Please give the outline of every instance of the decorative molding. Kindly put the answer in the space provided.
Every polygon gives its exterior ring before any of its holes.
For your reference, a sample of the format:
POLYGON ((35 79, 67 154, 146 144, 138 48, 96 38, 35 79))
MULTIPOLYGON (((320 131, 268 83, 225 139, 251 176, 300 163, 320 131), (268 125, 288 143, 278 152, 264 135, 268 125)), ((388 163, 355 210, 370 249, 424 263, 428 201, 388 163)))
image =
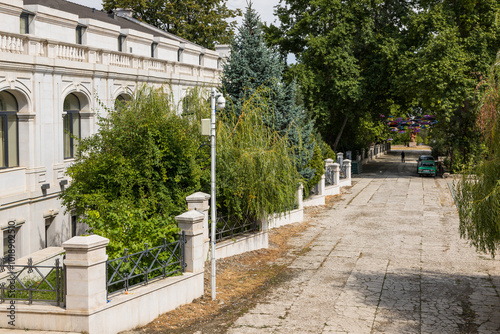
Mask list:
POLYGON ((18 113, 17 116, 19 121, 24 122, 33 121, 35 119, 36 115, 35 113, 18 113))

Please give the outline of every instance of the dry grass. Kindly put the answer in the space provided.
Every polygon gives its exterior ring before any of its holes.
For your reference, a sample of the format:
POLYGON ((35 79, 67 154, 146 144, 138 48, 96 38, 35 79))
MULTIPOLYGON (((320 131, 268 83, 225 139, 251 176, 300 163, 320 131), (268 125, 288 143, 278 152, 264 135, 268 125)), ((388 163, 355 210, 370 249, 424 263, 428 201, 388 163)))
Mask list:
POLYGON ((293 224, 270 230, 269 235, 269 248, 249 252, 224 259, 217 260, 217 298, 214 302, 211 298, 210 283, 210 265, 208 261, 205 270, 205 294, 193 302, 162 315, 146 326, 132 332, 137 333, 193 333, 197 332, 208 333, 222 333, 240 316, 258 302, 269 289, 288 280, 291 274, 286 265, 299 255, 303 247, 291 246, 289 241, 306 230, 315 216, 324 213, 326 208, 333 206, 342 198, 338 196, 327 196, 325 206, 309 208, 305 209, 307 220, 302 223, 293 224))

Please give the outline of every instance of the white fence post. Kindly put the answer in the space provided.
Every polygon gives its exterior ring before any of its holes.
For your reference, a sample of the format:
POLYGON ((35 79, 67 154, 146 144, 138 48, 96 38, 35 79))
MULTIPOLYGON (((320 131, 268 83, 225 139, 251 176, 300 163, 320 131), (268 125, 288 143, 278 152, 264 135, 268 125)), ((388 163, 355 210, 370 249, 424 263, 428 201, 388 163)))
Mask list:
POLYGON ((185 232, 186 241, 185 248, 185 254, 186 272, 191 272, 196 273, 204 270, 204 236, 204 215, 196 210, 192 210, 175 217, 176 220, 180 229, 185 232))
POLYGON ((297 190, 297 194, 298 208, 299 210, 303 210, 303 190, 304 188, 302 184, 300 184, 297 190))
POLYGON ((188 203, 188 210, 196 210, 204 215, 203 229, 204 245, 204 258, 207 258, 210 246, 209 229, 209 211, 210 207, 209 205, 210 195, 202 192, 196 192, 191 195, 186 197, 187 205, 188 203))
POLYGON ((347 159, 344 160, 344 164, 346 167, 346 179, 351 179, 351 160, 347 159))
POLYGON ((318 195, 324 195, 325 193, 325 174, 323 174, 322 173, 321 178, 318 184, 318 195))
POLYGON ((66 295, 66 310, 88 312, 96 309, 106 304, 107 300, 106 281, 107 283, 106 270, 106 262, 107 260, 106 249, 109 239, 96 235, 89 236, 77 236, 70 239, 63 243, 63 247, 66 253, 66 259, 63 261, 66 266, 66 278, 67 282, 66 295))
POLYGON ((334 185, 339 185, 340 179, 340 164, 338 163, 333 163, 334 181, 334 185))

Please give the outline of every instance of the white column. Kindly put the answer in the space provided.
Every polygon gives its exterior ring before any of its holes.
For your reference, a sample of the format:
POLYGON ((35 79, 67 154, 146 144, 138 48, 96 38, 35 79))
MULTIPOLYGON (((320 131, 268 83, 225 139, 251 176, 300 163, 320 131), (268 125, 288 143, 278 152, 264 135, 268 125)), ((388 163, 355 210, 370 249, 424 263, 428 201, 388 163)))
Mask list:
POLYGON ((346 177, 347 179, 351 179, 351 160, 347 159, 344 160, 344 164, 346 167, 346 177))
POLYGON ((318 184, 318 195, 324 195, 325 193, 325 174, 323 174, 322 173, 321 178, 318 184))
POLYGON ((66 259, 63 261, 66 266, 66 278, 67 282, 66 295, 66 310, 88 312, 97 309, 107 303, 106 279, 106 262, 107 260, 106 249, 109 239, 96 235, 90 236, 80 236, 74 237, 63 243, 63 247, 66 253, 66 259))
POLYGON ((194 210, 198 211, 204 215, 203 229, 204 245, 204 258, 207 258, 210 246, 209 229, 209 207, 210 209, 209 203, 210 195, 202 192, 197 192, 185 198, 187 202, 189 211, 194 210))
POLYGON ((186 239, 185 250, 185 254, 186 272, 190 272, 195 273, 204 271, 203 242, 203 229, 204 215, 196 210, 192 210, 175 217, 176 220, 180 229, 185 232, 186 239))
POLYGON ((340 165, 339 163, 335 163, 333 164, 334 176, 334 185, 338 185, 340 180, 340 165))
POLYGON ((304 208, 303 205, 303 190, 304 188, 302 184, 300 184, 297 190, 297 195, 298 209, 301 210, 304 208))

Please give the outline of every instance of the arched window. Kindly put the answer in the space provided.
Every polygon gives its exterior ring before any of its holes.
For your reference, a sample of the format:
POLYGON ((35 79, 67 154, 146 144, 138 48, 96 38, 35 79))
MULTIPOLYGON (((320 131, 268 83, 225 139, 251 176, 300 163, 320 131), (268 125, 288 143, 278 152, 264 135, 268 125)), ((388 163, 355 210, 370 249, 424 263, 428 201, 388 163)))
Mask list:
POLYGON ((15 167, 19 165, 18 148, 18 117, 17 119, 18 105, 14 96, 6 91, 2 91, 0 94, 0 168, 15 167))
POLYGON ((119 111, 123 109, 130 100, 130 96, 126 94, 121 94, 117 96, 114 107, 116 111, 119 111))
POLYGON ((73 158, 76 150, 77 139, 79 139, 81 135, 80 130, 80 102, 76 95, 70 93, 66 98, 64 102, 63 108, 65 113, 63 119, 63 128, 64 130, 63 135, 64 159, 73 158))

